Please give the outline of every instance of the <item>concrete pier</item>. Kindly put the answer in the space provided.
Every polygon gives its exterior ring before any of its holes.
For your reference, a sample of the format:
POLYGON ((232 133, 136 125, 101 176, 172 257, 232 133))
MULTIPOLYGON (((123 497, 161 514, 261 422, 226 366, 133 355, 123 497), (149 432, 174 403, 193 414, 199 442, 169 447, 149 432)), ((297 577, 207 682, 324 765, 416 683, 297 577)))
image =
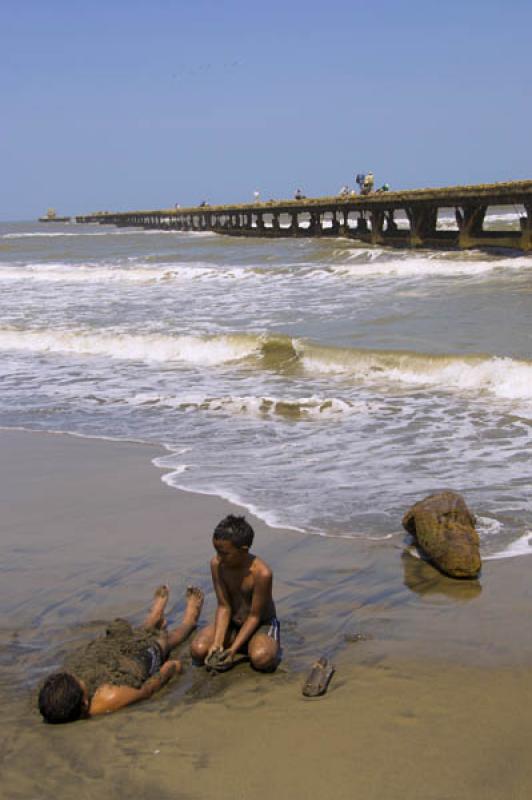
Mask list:
POLYGON ((224 235, 254 237, 307 237, 342 236, 379 246, 438 248, 509 248, 528 252, 532 250, 532 180, 501 183, 414 190, 395 192, 376 192, 366 196, 356 195, 290 200, 273 200, 269 202, 122 212, 100 212, 76 217, 77 223, 97 223, 153 229, 184 231, 210 231, 224 235), (515 229, 493 225, 486 226, 486 216, 495 209, 515 210, 516 219, 515 229))

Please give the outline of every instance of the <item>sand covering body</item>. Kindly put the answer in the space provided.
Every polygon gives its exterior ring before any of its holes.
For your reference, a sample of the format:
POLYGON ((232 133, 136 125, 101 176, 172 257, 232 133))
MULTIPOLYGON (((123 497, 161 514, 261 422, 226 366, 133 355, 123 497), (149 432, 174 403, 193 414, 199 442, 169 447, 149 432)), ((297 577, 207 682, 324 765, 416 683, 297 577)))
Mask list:
POLYGON ((156 644, 160 633, 132 627, 126 620, 116 619, 107 627, 105 636, 100 637, 77 649, 65 660, 65 669, 73 674, 85 683, 90 697, 92 697, 97 688, 104 684, 123 685, 139 688, 150 675, 150 668, 152 661, 148 652, 149 648, 156 644))

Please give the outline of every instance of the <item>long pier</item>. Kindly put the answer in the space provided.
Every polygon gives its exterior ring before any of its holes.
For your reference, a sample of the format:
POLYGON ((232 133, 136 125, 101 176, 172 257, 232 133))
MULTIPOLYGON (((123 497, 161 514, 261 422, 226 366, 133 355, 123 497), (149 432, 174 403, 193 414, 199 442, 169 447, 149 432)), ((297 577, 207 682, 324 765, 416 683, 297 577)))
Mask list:
POLYGON ((532 180, 500 183, 388 192, 375 192, 371 194, 299 199, 212 206, 205 204, 193 207, 121 212, 100 212, 76 217, 76 223, 97 223, 153 229, 184 231, 209 231, 224 235, 254 237, 313 237, 340 236, 358 240, 367 244, 397 247, 448 248, 510 248, 528 252, 532 250, 532 180), (486 214, 494 208, 509 207, 516 212, 516 228, 485 226, 486 214))

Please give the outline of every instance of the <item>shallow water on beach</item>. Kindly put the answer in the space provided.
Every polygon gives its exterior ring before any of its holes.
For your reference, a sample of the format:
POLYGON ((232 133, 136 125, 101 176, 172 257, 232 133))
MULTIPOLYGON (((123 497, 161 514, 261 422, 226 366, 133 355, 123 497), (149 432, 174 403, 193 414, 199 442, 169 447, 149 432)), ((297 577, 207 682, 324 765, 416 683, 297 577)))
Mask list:
MULTIPOLYGON (((503 253, 375 250, 343 239, 237 240, 210 234, 156 232, 94 225, 18 223, 0 225, 0 425, 165 444, 169 454, 157 463, 172 470, 164 478, 176 487, 222 496, 247 507, 271 524, 332 536, 379 539, 400 537, 400 516, 413 501, 446 486, 463 492, 478 517, 484 557, 529 553, 532 518, 530 441, 532 413, 532 256, 503 253)), ((491 224, 513 225, 514 219, 496 213, 491 224)))

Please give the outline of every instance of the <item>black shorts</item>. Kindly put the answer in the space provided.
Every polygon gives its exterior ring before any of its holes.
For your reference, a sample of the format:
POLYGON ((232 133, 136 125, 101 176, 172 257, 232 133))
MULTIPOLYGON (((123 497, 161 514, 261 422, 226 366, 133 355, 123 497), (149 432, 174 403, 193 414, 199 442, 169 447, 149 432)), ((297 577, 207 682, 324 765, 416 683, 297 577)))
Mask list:
POLYGON ((145 652, 145 663, 149 678, 159 671, 164 661, 162 651, 159 645, 155 642, 150 646, 149 646, 145 652))

